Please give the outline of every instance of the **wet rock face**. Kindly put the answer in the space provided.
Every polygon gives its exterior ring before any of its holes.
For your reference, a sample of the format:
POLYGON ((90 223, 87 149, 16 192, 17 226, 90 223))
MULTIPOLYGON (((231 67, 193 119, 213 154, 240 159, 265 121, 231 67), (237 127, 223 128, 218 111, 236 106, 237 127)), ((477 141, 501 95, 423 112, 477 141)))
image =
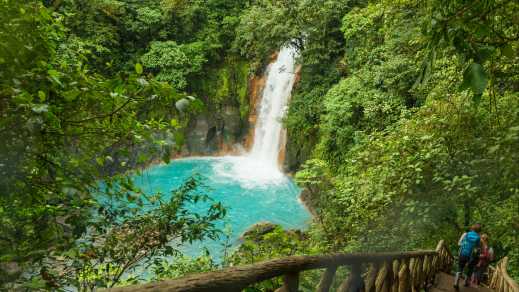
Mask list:
POLYGON ((290 132, 288 132, 287 137, 288 135, 286 149, 285 158, 283 166, 285 171, 289 172, 293 172, 298 170, 300 166, 306 159, 306 158, 303 152, 304 149, 302 149, 301 145, 296 145, 295 143, 291 143, 290 136, 290 132))
POLYGON ((189 152, 195 154, 200 153, 204 153, 208 151, 208 142, 207 140, 209 129, 214 126, 212 121, 210 120, 208 116, 200 115, 191 121, 188 128, 186 132, 186 145, 189 152))
POLYGON ((224 106, 220 111, 216 111, 203 113, 192 119, 185 133, 187 151, 189 155, 211 155, 228 149, 232 149, 233 144, 241 143, 246 132, 247 122, 241 119, 239 107, 231 106, 224 106))
POLYGON ((287 139, 285 159, 283 166, 286 172, 295 172, 299 170, 301 165, 307 160, 311 158, 313 150, 318 141, 318 135, 309 135, 303 143, 297 142, 299 141, 295 139, 291 139, 291 133, 290 128, 287 132, 287 139))
POLYGON ((240 113, 239 108, 230 106, 225 106, 222 113, 223 125, 224 136, 233 137, 238 137, 242 134, 243 130, 243 123, 240 117, 240 113))
POLYGON ((251 92, 249 85, 250 80, 256 78, 250 74, 250 65, 247 60, 243 60, 239 58, 227 58, 220 63, 209 67, 205 77, 191 80, 190 92, 204 103, 205 111, 192 118, 184 133, 185 142, 181 156, 200 155, 223 155, 233 151, 235 144, 242 144, 249 125, 248 118, 251 104, 249 97, 251 92))

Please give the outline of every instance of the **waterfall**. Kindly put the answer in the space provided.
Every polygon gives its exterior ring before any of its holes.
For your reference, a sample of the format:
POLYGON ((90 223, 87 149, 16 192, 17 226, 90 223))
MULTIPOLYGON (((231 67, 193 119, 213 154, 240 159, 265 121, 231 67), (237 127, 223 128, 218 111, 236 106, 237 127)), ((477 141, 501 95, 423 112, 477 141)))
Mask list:
POLYGON ((253 144, 250 152, 240 156, 227 156, 214 163, 213 168, 219 179, 238 181, 243 188, 267 187, 271 185, 286 185, 289 180, 282 172, 278 165, 278 158, 283 145, 282 141, 283 127, 282 122, 296 77, 295 70, 295 63, 296 53, 295 49, 288 47, 283 47, 279 53, 276 60, 267 67, 265 75, 266 81, 259 107, 259 113, 256 121, 253 144))
POLYGON ((266 70, 266 82, 259 108, 259 114, 256 122, 253 145, 249 156, 253 159, 277 166, 279 154, 282 146, 282 125, 281 120, 284 115, 296 76, 295 71, 295 49, 288 47, 283 47, 279 53, 275 62, 271 63, 266 70))

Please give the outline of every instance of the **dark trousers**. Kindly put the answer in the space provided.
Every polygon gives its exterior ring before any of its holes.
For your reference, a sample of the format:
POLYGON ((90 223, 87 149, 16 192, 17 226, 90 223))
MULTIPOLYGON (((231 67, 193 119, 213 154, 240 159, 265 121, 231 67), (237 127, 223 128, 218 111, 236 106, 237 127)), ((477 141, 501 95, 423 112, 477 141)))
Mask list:
POLYGON ((458 272, 463 273, 463 272, 466 266, 467 268, 467 277, 471 277, 473 273, 474 269, 475 265, 476 267, 477 262, 475 259, 469 256, 461 256, 460 254, 459 258, 458 267, 458 272))
POLYGON ((479 284, 485 280, 485 274, 488 268, 488 266, 482 265, 478 267, 476 267, 475 273, 477 284, 479 284))

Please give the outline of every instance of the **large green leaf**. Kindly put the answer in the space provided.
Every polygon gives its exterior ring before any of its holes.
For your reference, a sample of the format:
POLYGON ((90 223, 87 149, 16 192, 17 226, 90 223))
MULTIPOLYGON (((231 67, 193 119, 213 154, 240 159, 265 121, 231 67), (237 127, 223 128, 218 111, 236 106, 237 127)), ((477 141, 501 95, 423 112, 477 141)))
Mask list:
POLYGON ((501 49, 502 55, 503 55, 511 59, 513 59, 514 58, 516 53, 513 48, 512 44, 509 43, 501 49))
POLYGON ((139 73, 139 75, 143 73, 143 67, 140 63, 136 63, 135 66, 135 70, 138 75, 139 73))
POLYGON ((487 85, 488 81, 487 74, 484 69, 480 64, 476 63, 471 63, 463 73, 463 82, 461 86, 461 90, 470 89, 475 94, 473 95, 480 97, 483 93, 487 85))

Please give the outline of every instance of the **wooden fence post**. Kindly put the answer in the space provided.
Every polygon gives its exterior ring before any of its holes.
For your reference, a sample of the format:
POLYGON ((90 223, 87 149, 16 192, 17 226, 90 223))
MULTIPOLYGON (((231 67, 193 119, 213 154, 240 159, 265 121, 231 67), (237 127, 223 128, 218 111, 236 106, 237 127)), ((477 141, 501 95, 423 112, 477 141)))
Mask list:
POLYGON ((403 259, 401 265, 399 272, 398 271, 399 288, 398 292, 407 292, 411 289, 409 289, 410 285, 409 286, 410 272, 409 267, 410 261, 407 259, 403 259))
POLYGON ((334 277, 336 273, 337 267, 338 266, 331 266, 326 269, 322 276, 317 289, 316 291, 319 292, 328 292, 333 282, 334 277))
POLYGON ((421 261, 420 258, 416 257, 411 259, 410 281, 410 285, 411 291, 416 292, 420 290, 419 287, 419 266, 421 265, 421 261))
POLYGON ((365 292, 375 292, 376 288, 375 283, 379 270, 379 263, 377 262, 372 264, 371 264, 367 275, 365 279, 365 292))
POLYGON ((351 265, 351 270, 350 274, 346 280, 342 282, 340 286, 337 291, 340 292, 360 292, 363 288, 363 282, 361 274, 361 264, 359 263, 355 263, 351 265))
POLYGON ((298 292, 299 280, 299 272, 292 272, 294 273, 289 273, 284 275, 283 280, 283 286, 276 290, 276 292, 298 292))
POLYGON ((376 283, 376 287, 375 291, 378 292, 390 292, 391 286, 391 282, 393 277, 392 274, 392 267, 388 262, 384 262, 377 276, 376 283))
POLYGON ((394 260, 392 264, 392 278, 391 292, 398 292, 399 280, 398 282, 399 271, 400 261, 398 260, 394 260))

